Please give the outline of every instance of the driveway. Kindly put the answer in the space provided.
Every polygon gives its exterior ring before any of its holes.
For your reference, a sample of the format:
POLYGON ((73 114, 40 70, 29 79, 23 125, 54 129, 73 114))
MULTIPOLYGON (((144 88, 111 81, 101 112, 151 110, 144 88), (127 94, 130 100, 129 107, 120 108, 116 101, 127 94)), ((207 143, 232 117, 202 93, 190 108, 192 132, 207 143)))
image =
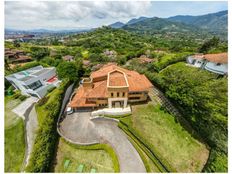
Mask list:
POLYGON ((109 143, 114 149, 118 157, 119 162, 120 166, 120 172, 129 173, 133 172, 144 173, 146 172, 144 165, 137 151, 136 150, 127 138, 127 135, 117 126, 117 122, 112 120, 102 118, 90 120, 90 112, 81 112, 77 113, 73 113, 72 115, 68 115, 60 124, 60 128, 59 129, 62 135, 66 138, 77 144, 100 143, 109 143))

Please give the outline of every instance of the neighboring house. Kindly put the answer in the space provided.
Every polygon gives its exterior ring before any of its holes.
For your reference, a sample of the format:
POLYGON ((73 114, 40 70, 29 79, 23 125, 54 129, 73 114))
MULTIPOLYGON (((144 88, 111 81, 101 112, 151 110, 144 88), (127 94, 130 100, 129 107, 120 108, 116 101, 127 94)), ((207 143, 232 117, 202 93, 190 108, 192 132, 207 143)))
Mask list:
POLYGON ((15 73, 5 77, 16 89, 20 90, 22 94, 27 95, 31 95, 40 98, 44 97, 47 93, 47 90, 53 87, 55 87, 59 85, 61 81, 57 79, 56 70, 54 67, 45 68, 41 66, 37 66, 20 72, 15 73))
POLYGON ((151 59, 145 56, 146 55, 142 55, 138 58, 137 58, 139 62, 143 64, 147 63, 151 63, 155 60, 153 59, 151 59))
POLYGON ((63 60, 70 62, 74 61, 74 56, 68 55, 64 56, 63 55, 63 60))
POLYGON ((5 49, 5 59, 6 57, 9 61, 9 63, 23 63, 32 61, 32 59, 29 55, 28 57, 25 52, 21 50, 17 50, 5 49))
POLYGON ((83 60, 82 62, 85 67, 87 67, 92 63, 88 60, 83 60))
POLYGON ((216 73, 222 75, 226 75, 228 72, 228 53, 219 53, 215 54, 208 54, 202 55, 204 54, 198 54, 190 56, 187 59, 187 63, 191 64, 193 66, 200 68, 205 69, 214 73, 216 73))
POLYGON ((131 71, 120 67, 115 64, 110 63, 105 65, 100 69, 94 72, 92 72, 89 78, 84 78, 75 95, 72 99, 68 106, 75 110, 86 108, 108 107, 110 108, 119 107, 126 108, 128 103, 147 101, 148 97, 148 93, 149 89, 153 86, 149 80, 147 79, 145 75, 142 75, 135 71, 131 71))

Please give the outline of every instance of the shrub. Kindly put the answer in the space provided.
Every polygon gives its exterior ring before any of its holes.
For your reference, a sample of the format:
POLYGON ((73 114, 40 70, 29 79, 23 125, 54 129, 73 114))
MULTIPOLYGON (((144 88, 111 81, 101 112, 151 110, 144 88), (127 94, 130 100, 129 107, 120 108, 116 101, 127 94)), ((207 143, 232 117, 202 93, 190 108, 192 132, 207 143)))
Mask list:
POLYGON ((20 95, 19 98, 22 102, 23 101, 28 97, 24 95, 20 95))
POLYGON ((50 88, 47 90, 47 93, 49 93, 53 91, 56 87, 54 86, 50 88))
POLYGON ((19 91, 17 91, 13 96, 14 99, 18 99, 21 95, 19 91))
POLYGON ((48 101, 49 97, 47 96, 46 96, 42 98, 37 102, 37 106, 42 106, 43 105, 48 101))
POLYGON ((203 170, 203 172, 212 173, 216 171, 219 172, 227 172, 228 170, 228 164, 227 166, 228 161, 227 154, 224 153, 219 150, 221 149, 217 149, 213 148, 212 150, 211 148, 210 155, 208 161, 203 170))

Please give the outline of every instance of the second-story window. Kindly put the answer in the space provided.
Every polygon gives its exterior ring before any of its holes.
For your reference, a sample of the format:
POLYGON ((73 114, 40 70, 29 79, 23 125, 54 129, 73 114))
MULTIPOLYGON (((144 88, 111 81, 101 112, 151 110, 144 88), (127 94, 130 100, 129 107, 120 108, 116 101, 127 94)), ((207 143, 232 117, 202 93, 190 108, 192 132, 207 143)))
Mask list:
POLYGON ((113 97, 113 93, 111 93, 111 97, 113 97))
POLYGON ((117 97, 119 97, 119 92, 117 92, 117 97))
POLYGON ((123 92, 122 94, 123 98, 125 96, 125 92, 123 92))

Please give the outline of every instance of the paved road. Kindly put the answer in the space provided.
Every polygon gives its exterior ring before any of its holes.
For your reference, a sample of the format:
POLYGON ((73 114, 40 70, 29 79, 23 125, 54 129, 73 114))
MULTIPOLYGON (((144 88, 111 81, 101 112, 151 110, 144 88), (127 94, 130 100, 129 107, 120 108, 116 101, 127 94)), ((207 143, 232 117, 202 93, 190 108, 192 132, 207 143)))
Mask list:
POLYGON ((60 127, 60 131, 63 135, 66 138, 77 144, 84 143, 108 143, 114 148, 119 160, 120 166, 120 172, 123 172, 127 173, 132 172, 145 173, 146 171, 145 167, 137 151, 136 150, 127 138, 126 134, 120 129, 118 127, 116 122, 112 120, 102 119, 98 119, 90 120, 90 112, 81 112, 79 113, 75 113, 71 115, 67 115, 67 117, 61 122, 60 127))

